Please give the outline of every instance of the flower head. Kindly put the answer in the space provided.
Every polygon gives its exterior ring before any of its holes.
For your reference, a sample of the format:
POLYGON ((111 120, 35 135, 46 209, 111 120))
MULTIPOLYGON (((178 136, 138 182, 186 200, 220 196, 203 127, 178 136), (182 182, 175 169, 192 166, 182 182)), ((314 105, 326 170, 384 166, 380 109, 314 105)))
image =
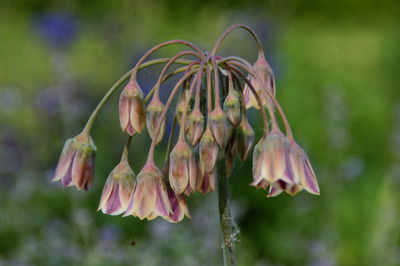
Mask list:
POLYGON ((125 216, 131 215, 139 217, 142 220, 146 218, 150 221, 158 216, 165 217, 172 213, 170 202, 168 196, 167 189, 165 185, 161 171, 152 163, 147 163, 139 173, 136 180, 136 186, 130 197, 129 203, 124 215, 125 216))
POLYGON ((113 215, 117 215, 121 214, 125 211, 128 206, 130 196, 135 187, 135 175, 133 171, 124 157, 119 164, 112 170, 108 177, 102 193, 98 209, 102 211, 103 213, 113 215))
POLYGON ((174 190, 176 194, 180 194, 184 193, 188 195, 195 190, 196 180, 196 164, 194 156, 192 151, 188 144, 184 141, 179 140, 173 149, 170 155, 169 174, 169 181, 173 190, 174 190))
POLYGON ((83 132, 75 137, 67 140, 64 146, 57 165, 52 181, 61 181, 64 186, 76 186, 79 190, 83 189, 87 191, 93 181, 94 163, 96 147, 90 136, 87 133, 83 132))
POLYGON ((122 131, 126 131, 129 135, 133 135, 136 132, 141 133, 144 127, 145 123, 145 116, 143 100, 143 93, 138 84, 136 79, 131 79, 125 87, 121 93, 119 103, 119 111, 120 123, 122 131))

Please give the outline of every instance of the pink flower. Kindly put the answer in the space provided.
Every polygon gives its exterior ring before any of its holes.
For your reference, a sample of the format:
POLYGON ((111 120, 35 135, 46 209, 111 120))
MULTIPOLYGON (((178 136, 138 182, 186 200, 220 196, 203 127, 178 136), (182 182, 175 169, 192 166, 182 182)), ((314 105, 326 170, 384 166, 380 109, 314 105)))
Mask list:
POLYGON ((169 174, 169 181, 173 190, 176 194, 180 194, 184 193, 188 195, 195 190, 196 180, 196 164, 194 156, 192 151, 188 144, 184 141, 179 140, 173 149, 170 155, 169 174))
POLYGON ((146 122, 148 131, 150 136, 153 140, 156 138, 156 134, 158 133, 156 143, 159 143, 162 139, 164 135, 165 129, 165 120, 164 118, 161 122, 160 120, 162 113, 164 109, 164 104, 157 98, 159 97, 153 97, 153 98, 148 107, 147 106, 146 117, 146 122), (157 130, 160 125, 159 133, 157 130))
POLYGON ((209 172, 205 171, 202 167, 201 164, 198 164, 197 171, 196 187, 196 191, 200 192, 203 194, 205 194, 209 192, 215 191, 216 185, 216 167, 215 167, 209 172))
POLYGON ((136 186, 130 197, 129 203, 124 215, 125 216, 131 215, 139 217, 141 220, 146 219, 151 220, 159 216, 164 217, 169 216, 172 212, 171 206, 166 188, 161 171, 152 163, 147 163, 139 173, 136 180, 136 186))
POLYGON ((169 222, 173 223, 177 223, 181 221, 185 216, 189 218, 191 218, 185 199, 183 195, 177 195, 168 185, 167 188, 168 197, 171 207, 172 211, 169 215, 162 217, 169 222))
POLYGON ((129 135, 133 135, 136 132, 141 133, 144 127, 145 123, 145 116, 143 100, 143 93, 136 81, 131 79, 125 87, 121 93, 119 103, 119 111, 120 123, 122 131, 126 131, 129 135))
POLYGON ((277 128, 273 129, 268 137, 261 139, 254 149, 253 162, 253 181, 251 185, 256 187, 266 189, 269 185, 268 197, 276 196, 284 191, 291 195, 295 195, 303 189, 313 194, 319 195, 319 187, 313 170, 306 154, 294 141, 289 141, 277 128))
POLYGON ((99 210, 106 214, 114 215, 118 215, 123 213, 127 209, 129 201, 130 196, 135 187, 135 175, 128 162, 124 157, 119 164, 112 170, 107 180, 103 190, 98 209, 99 210))
MULTIPOLYGON (((249 79, 256 92, 259 96, 264 106, 273 105, 268 94, 265 90, 269 90, 274 96, 275 94, 274 75, 271 67, 268 63, 263 55, 259 54, 257 61, 254 63, 253 67, 254 71, 258 78, 257 79, 249 74, 249 79)), ((252 91, 246 83, 243 90, 244 101, 246 108, 254 107, 259 109, 258 103, 252 91)))
POLYGON ((199 148, 199 155, 201 167, 206 172, 212 172, 216 164, 218 157, 219 149, 214 137, 209 127, 208 126, 202 137, 200 141, 199 148))
POLYGON ((64 186, 76 186, 80 190, 88 190, 93 181, 94 163, 96 147, 89 135, 85 133, 81 133, 73 138, 67 140, 64 146, 57 165, 54 176, 52 180, 53 182, 57 181, 61 181, 64 186))

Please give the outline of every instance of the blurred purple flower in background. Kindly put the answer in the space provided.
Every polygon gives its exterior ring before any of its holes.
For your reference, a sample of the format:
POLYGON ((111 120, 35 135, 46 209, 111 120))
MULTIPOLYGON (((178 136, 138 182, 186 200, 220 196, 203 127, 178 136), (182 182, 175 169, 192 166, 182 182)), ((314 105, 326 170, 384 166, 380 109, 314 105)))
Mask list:
POLYGON ((72 14, 65 12, 58 12, 52 12, 42 13, 37 16, 34 24, 36 29, 41 37, 46 40, 48 44, 54 48, 64 48, 72 41, 76 34, 76 25, 77 27, 76 18, 72 14))

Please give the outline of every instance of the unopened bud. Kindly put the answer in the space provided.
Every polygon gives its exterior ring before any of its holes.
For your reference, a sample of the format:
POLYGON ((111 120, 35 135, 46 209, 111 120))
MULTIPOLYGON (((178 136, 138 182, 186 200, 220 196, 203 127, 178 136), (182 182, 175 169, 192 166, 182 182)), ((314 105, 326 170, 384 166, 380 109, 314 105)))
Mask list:
POLYGON ((199 148, 199 152, 200 160, 202 167, 205 172, 211 172, 214 168, 218 158, 218 153, 219 151, 218 146, 211 131, 209 127, 208 127, 204 133, 200 141, 199 148))
POLYGON ((184 141, 178 141, 178 142, 173 149, 170 155, 169 178, 170 183, 172 188, 176 194, 182 194, 184 191, 187 195, 194 191, 196 183, 196 164, 194 156, 192 151, 188 144, 184 141))
POLYGON ((120 122, 122 130, 127 132, 129 135, 133 135, 136 132, 141 133, 145 125, 145 116, 143 100, 143 93, 138 84, 135 80, 130 80, 121 93, 119 103, 119 112, 120 122))
POLYGON ((233 126, 237 126, 240 122, 240 115, 241 117, 240 107, 239 94, 232 86, 229 90, 228 94, 223 104, 223 109, 227 116, 227 117, 232 124, 233 126))
POLYGON ((161 122, 160 130, 159 128, 156 143, 158 143, 162 140, 165 130, 165 119, 161 120, 160 122, 161 115, 164 109, 164 104, 157 98, 153 98, 148 107, 147 108, 146 123, 149 134, 153 140, 156 138, 157 130, 158 127, 161 122))
POLYGON ((224 149, 230 136, 232 128, 228 120, 226 115, 223 110, 219 107, 216 107, 210 114, 208 123, 210 124, 210 128, 213 134, 218 145, 221 149, 224 149))
MULTIPOLYGON (((250 82, 261 100, 264 106, 269 106, 267 105, 274 106, 266 90, 270 90, 271 94, 275 96, 275 91, 273 72, 271 67, 268 63, 263 55, 259 54, 257 61, 254 63, 253 67, 254 71, 258 78, 256 78, 253 76, 249 75, 248 80, 249 78, 250 82)), ((258 103, 252 91, 246 83, 243 91, 244 99, 246 108, 254 107, 259 109, 258 103)))
POLYGON ((254 131, 248 121, 246 116, 244 115, 243 115, 240 123, 235 132, 234 140, 235 140, 234 144, 234 148, 237 155, 241 161, 245 161, 250 153, 252 146, 253 145, 255 136, 254 131))
POLYGON ((181 127, 182 122, 182 118, 183 118, 185 113, 189 112, 188 107, 188 102, 190 95, 190 91, 188 90, 184 90, 181 94, 179 101, 176 108, 176 115, 178 123, 181 127))
POLYGON ((187 127, 187 139, 192 146, 196 146, 199 142, 204 132, 204 117, 199 108, 195 108, 190 114, 188 118, 187 127))

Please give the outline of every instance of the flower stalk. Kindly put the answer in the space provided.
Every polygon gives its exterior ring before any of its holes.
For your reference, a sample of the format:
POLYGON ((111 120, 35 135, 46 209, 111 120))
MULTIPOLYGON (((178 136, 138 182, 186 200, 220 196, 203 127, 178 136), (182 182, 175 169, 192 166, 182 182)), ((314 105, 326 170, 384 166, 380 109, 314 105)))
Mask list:
POLYGON ((224 266, 232 266, 236 265, 235 248, 235 244, 237 232, 237 228, 231 213, 231 209, 229 195, 228 176, 227 178, 225 166, 223 162, 220 162, 217 168, 218 176, 218 198, 219 214, 220 226, 222 237, 222 245, 224 266))

